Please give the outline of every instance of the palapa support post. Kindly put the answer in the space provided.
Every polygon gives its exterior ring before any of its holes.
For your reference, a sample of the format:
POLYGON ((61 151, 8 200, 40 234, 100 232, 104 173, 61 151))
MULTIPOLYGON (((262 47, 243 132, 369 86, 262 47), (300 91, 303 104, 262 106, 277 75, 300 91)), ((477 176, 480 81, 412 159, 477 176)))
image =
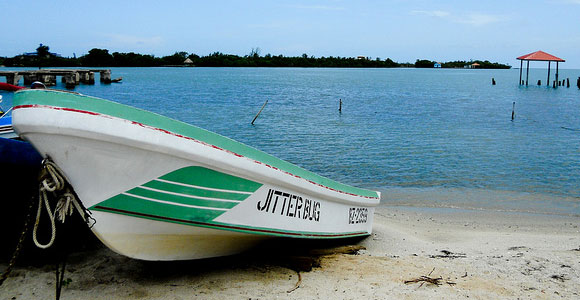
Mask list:
POLYGON ((521 86, 522 80, 522 72, 523 64, 523 60, 520 60, 521 64, 520 65, 520 76, 519 83, 521 86))
POLYGON ((529 72, 529 59, 527 62, 526 80, 526 86, 528 86, 529 72))
POLYGON ((556 82, 554 79, 553 84, 553 88, 556 88, 556 82))
POLYGON ((556 71, 555 78, 558 83, 559 81, 559 63, 557 60, 556 65, 556 71))
POLYGON ((550 73, 550 67, 551 69, 550 64, 551 63, 549 60, 548 65, 548 73, 547 80, 547 84, 549 87, 550 73))

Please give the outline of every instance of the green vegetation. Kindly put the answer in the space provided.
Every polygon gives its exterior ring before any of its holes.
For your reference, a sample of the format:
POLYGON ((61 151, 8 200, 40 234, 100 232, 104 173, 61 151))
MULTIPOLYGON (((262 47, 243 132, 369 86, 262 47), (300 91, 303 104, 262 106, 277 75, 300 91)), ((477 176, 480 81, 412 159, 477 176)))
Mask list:
MULTIPOLYGON (((442 63, 442 68, 465 68, 465 66, 469 66, 475 64, 479 65, 473 68, 483 69, 509 69, 512 67, 504 64, 496 63, 492 63, 487 60, 483 61, 479 60, 473 61, 455 61, 442 63)), ((423 60, 419 60, 419 59, 415 62, 414 67, 419 68, 432 68, 437 61, 423 60)))
MULTIPOLYGON (((288 57, 281 55, 276 55, 267 54, 261 57, 259 48, 255 48, 247 55, 241 56, 216 52, 206 56, 200 56, 182 51, 168 56, 158 57, 130 52, 126 53, 115 52, 111 54, 107 49, 93 48, 86 54, 78 58, 65 58, 49 51, 49 47, 41 44, 35 52, 27 53, 13 57, 0 57, 0 64, 9 67, 148 67, 171 66, 183 66, 186 59, 192 60, 188 65, 202 67, 303 67, 346 68, 383 68, 404 67, 433 68, 434 61, 424 60, 418 60, 414 63, 398 63, 388 58, 384 60, 379 58, 374 59, 347 57, 316 57, 305 54, 295 57, 288 57)), ((443 68, 461 68, 474 62, 457 61, 444 63, 443 68)), ((495 63, 475 61, 479 63, 482 68, 510 68, 510 66, 495 63)))

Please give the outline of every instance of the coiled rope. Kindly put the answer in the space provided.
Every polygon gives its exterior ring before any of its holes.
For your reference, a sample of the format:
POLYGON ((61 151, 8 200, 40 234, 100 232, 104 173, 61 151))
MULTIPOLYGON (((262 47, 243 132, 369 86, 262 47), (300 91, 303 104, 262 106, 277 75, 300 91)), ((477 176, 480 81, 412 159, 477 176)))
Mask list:
POLYGON ((39 196, 37 213, 33 231, 33 240, 36 246, 43 249, 51 247, 55 241, 56 233, 56 229, 55 218, 64 223, 67 216, 72 215, 74 207, 84 221, 88 223, 87 218, 88 211, 81 205, 67 184, 66 180, 62 174, 62 172, 54 162, 49 158, 43 159, 41 172, 39 178, 39 196), (44 207, 49 217, 51 228, 51 234, 49 242, 45 244, 41 244, 37 238, 37 233, 43 208, 44 207), (49 201, 49 195, 59 199, 58 200, 53 213, 49 201))

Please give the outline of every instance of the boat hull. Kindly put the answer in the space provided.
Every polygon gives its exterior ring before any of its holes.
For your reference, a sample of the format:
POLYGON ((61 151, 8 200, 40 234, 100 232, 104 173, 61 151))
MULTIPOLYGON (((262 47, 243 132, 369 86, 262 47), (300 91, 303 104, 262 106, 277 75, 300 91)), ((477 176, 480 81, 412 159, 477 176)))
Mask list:
POLYGON ((93 213, 96 223, 91 230, 111 249, 126 256, 147 260, 173 260, 192 259, 227 255, 241 251, 266 237, 275 236, 301 238, 340 238, 369 235, 371 231, 374 208, 378 203, 379 194, 346 186, 321 177, 223 137, 195 128, 180 132, 182 124, 148 121, 162 117, 148 113, 145 119, 129 116, 134 109, 116 106, 120 114, 106 113, 99 105, 109 106, 104 100, 70 95, 65 93, 24 91, 16 94, 13 124, 20 136, 32 143, 42 156, 49 156, 63 171, 82 202, 93 213), (69 98, 75 101, 95 101, 94 107, 79 107, 69 101, 60 101, 69 98))

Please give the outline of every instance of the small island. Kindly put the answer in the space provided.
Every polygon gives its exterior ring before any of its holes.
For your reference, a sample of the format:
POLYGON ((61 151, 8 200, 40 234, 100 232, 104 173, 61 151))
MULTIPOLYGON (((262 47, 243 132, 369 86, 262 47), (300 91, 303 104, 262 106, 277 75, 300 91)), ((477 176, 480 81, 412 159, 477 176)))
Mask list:
POLYGON ((11 57, 0 57, 0 66, 11 67, 135 67, 189 66, 202 67, 292 67, 315 68, 395 68, 399 67, 416 68, 463 68, 468 65, 475 66, 480 69, 508 69, 512 67, 504 64, 490 62, 486 60, 464 61, 455 61, 442 63, 418 58, 415 63, 398 63, 389 58, 383 59, 377 57, 373 59, 365 56, 349 57, 332 56, 326 57, 317 57, 306 54, 299 56, 290 56, 266 54, 262 56, 259 48, 253 48, 249 54, 242 56, 217 52, 205 56, 201 56, 183 51, 176 52, 172 55, 157 57, 153 55, 130 52, 126 53, 116 52, 111 53, 106 49, 93 48, 86 54, 79 57, 64 57, 56 53, 50 52, 48 46, 41 44, 35 52, 25 53, 11 57))

